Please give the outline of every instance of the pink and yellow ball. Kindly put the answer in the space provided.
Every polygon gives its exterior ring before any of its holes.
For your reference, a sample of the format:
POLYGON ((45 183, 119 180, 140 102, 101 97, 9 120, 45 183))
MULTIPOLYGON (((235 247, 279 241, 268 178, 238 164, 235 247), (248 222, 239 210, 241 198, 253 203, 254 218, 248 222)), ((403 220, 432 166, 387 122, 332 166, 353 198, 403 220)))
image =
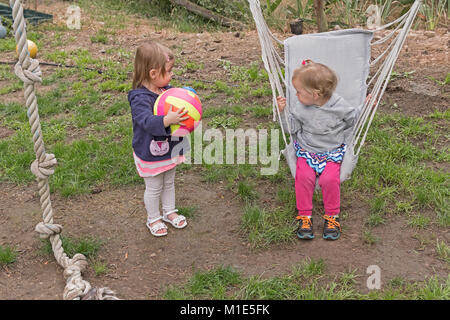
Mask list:
POLYGON ((188 112, 184 117, 188 116, 190 118, 181 122, 185 125, 184 126, 178 125, 171 125, 171 134, 174 136, 185 136, 194 130, 198 125, 202 117, 202 106, 200 100, 196 94, 189 90, 181 88, 171 88, 160 95, 155 102, 153 111, 155 115, 166 115, 173 105, 172 111, 176 111, 184 107, 188 112))

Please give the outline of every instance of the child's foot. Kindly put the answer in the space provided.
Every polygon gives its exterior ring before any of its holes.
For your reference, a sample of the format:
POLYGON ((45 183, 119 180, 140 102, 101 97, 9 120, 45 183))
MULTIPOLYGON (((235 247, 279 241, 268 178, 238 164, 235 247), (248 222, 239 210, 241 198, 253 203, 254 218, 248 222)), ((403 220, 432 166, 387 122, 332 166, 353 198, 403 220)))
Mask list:
POLYGON ((179 211, 176 209, 168 213, 163 213, 163 221, 170 223, 170 224, 176 228, 180 229, 186 227, 187 223, 186 218, 182 215, 177 215, 179 214, 175 213, 179 211))
POLYGON ((329 240, 336 240, 340 237, 341 231, 340 221, 338 216, 332 216, 324 215, 325 223, 324 222, 323 238, 329 240))
POLYGON ((300 215, 295 218, 301 223, 297 232, 297 237, 301 239, 313 239, 314 237, 312 225, 312 218, 307 216, 300 216, 300 215))
POLYGON ((150 231, 152 235, 158 237, 167 235, 167 227, 163 222, 162 224, 161 219, 159 219, 155 221, 150 223, 148 220, 146 224, 150 231))

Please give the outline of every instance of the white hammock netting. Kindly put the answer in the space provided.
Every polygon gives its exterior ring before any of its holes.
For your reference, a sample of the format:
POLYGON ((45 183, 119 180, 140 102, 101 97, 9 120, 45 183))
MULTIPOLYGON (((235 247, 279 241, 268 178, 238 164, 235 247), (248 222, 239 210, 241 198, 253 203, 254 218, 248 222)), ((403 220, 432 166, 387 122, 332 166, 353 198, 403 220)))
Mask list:
MULTIPOLYGON (((340 65, 340 60, 336 58, 337 53, 332 50, 321 50, 327 47, 330 37, 347 36, 348 43, 352 44, 347 35, 357 38, 357 34, 369 34, 372 40, 374 34, 381 33, 379 40, 369 42, 370 47, 373 48, 389 41, 384 51, 371 61, 367 61, 373 75, 369 76, 368 71, 365 78, 360 80, 361 91, 365 91, 369 87, 368 98, 360 94, 359 116, 353 130, 352 140, 348 147, 341 168, 341 182, 347 180, 356 165, 358 156, 365 141, 366 137, 390 78, 393 68, 410 29, 423 1, 416 0, 407 13, 394 21, 374 30, 350 29, 324 33, 295 36, 282 41, 276 38, 269 29, 264 19, 259 0, 248 0, 253 17, 256 25, 261 46, 262 59, 268 75, 273 95, 273 121, 278 118, 286 148, 282 151, 295 178, 296 156, 292 143, 293 139, 291 134, 289 142, 286 138, 285 127, 291 132, 287 115, 289 111, 289 96, 290 76, 292 71, 300 65, 291 59, 283 60, 277 51, 275 45, 285 45, 285 57, 288 57, 288 45, 297 42, 303 42, 302 37, 316 36, 322 48, 317 48, 324 52, 320 57, 328 61, 333 61, 340 65), (286 110, 281 115, 276 105, 276 96, 287 96, 288 102, 286 110), (384 30, 392 26, 396 26, 386 34, 381 34, 384 30), (284 67, 286 75, 282 75, 284 67)), ((346 75, 338 72, 339 66, 331 64, 330 66, 337 71, 339 77, 346 75)), ((364 75, 364 67, 362 63, 357 71, 364 75)), ((315 56, 308 56, 307 58, 317 61, 315 56)), ((300 56, 303 48, 298 48, 300 56)), ((303 47, 305 51, 310 48, 303 47)), ((368 56, 370 60, 370 49, 368 56)), ((341 66, 346 71, 345 66, 341 66)))

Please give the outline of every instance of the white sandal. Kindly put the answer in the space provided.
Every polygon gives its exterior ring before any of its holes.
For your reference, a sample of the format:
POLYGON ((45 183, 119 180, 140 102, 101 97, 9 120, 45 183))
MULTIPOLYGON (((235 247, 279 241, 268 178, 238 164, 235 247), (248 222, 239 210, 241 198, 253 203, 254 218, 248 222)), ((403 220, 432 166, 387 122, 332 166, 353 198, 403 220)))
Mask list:
POLYGON ((168 228, 167 227, 164 223, 160 222, 155 224, 152 226, 150 226, 150 224, 156 221, 162 219, 160 218, 157 219, 152 221, 147 221, 146 225, 149 229, 152 235, 156 236, 154 237, 159 237, 164 236, 168 234, 167 231, 168 228), (166 229, 166 232, 162 233, 156 233, 160 230, 163 230, 161 229, 166 229))
POLYGON ((170 214, 178 212, 178 209, 176 209, 163 214, 162 221, 169 223, 174 227, 178 229, 181 229, 187 226, 187 222, 186 217, 182 215, 179 215, 171 221, 168 217, 170 214), (184 220, 184 223, 181 227, 180 225, 184 220))

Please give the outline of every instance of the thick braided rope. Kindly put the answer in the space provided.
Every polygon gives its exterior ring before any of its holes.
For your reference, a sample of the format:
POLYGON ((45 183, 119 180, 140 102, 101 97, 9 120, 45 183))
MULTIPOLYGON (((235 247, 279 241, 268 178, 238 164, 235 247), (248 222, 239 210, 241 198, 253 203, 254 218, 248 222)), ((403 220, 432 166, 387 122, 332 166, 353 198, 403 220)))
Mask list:
POLYGON ((47 154, 45 150, 39 118, 37 100, 35 92, 35 82, 42 82, 41 73, 38 60, 31 59, 29 55, 26 34, 26 27, 23 12, 23 8, 20 0, 10 0, 10 4, 14 21, 13 26, 16 42, 18 44, 19 60, 15 67, 15 73, 24 83, 24 95, 26 100, 27 112, 31 129, 36 159, 31 166, 31 170, 37 179, 40 198, 41 208, 43 211, 43 221, 38 224, 35 229, 40 235, 41 238, 49 238, 56 260, 64 269, 64 275, 66 279, 66 285, 63 295, 63 299, 68 300, 91 299, 104 300, 118 300, 113 291, 108 288, 94 289, 87 281, 83 280, 81 274, 88 264, 85 256, 81 254, 75 254, 71 259, 65 254, 59 234, 62 232, 62 226, 53 223, 53 212, 50 197, 50 190, 48 182, 48 177, 54 173, 54 167, 57 163, 55 156, 52 154, 47 154))

